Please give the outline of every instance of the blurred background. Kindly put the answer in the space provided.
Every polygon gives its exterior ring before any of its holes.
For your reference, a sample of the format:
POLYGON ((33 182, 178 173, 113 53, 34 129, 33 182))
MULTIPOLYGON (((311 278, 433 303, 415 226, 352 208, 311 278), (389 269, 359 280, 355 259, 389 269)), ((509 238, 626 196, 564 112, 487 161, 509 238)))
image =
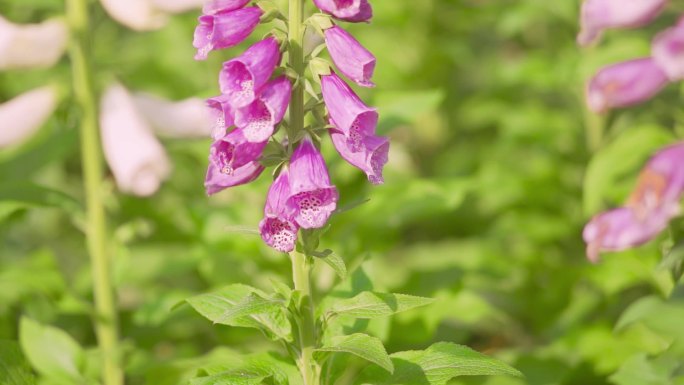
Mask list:
MULTIPOLYGON (((528 378, 470 378, 453 383, 498 385, 607 384, 684 384, 680 343, 684 340, 684 308, 675 304, 682 295, 669 271, 660 265, 662 242, 657 241, 630 252, 608 255, 595 266, 585 260, 581 231, 586 219, 600 210, 621 204, 633 186, 639 169, 652 151, 682 134, 679 88, 675 86, 643 106, 600 118, 589 114, 583 104, 583 83, 601 65, 648 54, 652 34, 676 21, 676 12, 665 13, 655 25, 636 31, 609 32, 601 46, 582 51, 575 45, 579 4, 576 0, 440 0, 398 1, 375 0, 373 24, 348 27, 377 57, 376 88, 358 92, 381 112, 380 133, 393 138, 385 186, 370 187, 363 174, 341 161, 327 141, 324 146, 334 183, 341 189, 341 205, 370 200, 335 218, 322 246, 335 250, 356 271, 355 282, 382 290, 438 298, 433 306, 369 324, 371 332, 384 340, 389 352, 423 348, 439 340, 461 343, 506 360, 528 378), (646 302, 657 307, 641 313, 633 308, 646 302)), ((234 282, 269 288, 271 278, 289 283, 290 264, 286 257, 267 248, 255 233, 270 177, 206 198, 203 187, 210 139, 163 139, 174 171, 155 195, 145 198, 118 193, 112 175, 107 177, 110 250, 116 259, 115 277, 130 384, 179 385, 220 347, 254 353, 271 348, 258 332, 213 325, 186 306, 170 311, 182 299, 234 282)), ((83 235, 81 170, 69 62, 65 56, 53 69, 0 72, 0 103, 37 86, 52 84, 60 90, 60 104, 35 137, 20 145, 0 149, 0 339, 16 340, 18 319, 22 315, 62 328, 87 347, 96 345, 90 321, 91 281, 83 235), (39 193, 17 196, 16 188, 29 183, 46 188, 39 193)), ((239 53, 246 45, 212 54, 206 62, 193 61, 192 37, 198 10, 173 16, 161 30, 135 32, 112 20, 98 4, 93 4, 93 55, 98 93, 115 79, 129 89, 173 100, 217 95, 217 74, 222 62, 239 53)), ((0 0, 0 14, 15 23, 34 23, 64 13, 62 0, 0 0)), ((319 294, 339 284, 333 270, 321 265, 316 274, 319 294)), ((262 28, 249 40, 253 42, 269 30, 262 28)))

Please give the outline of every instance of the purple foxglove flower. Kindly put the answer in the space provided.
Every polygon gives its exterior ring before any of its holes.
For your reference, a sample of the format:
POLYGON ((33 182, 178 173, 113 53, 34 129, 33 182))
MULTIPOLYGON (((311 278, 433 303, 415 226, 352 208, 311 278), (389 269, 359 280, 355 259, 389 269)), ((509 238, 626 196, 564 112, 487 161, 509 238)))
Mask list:
POLYGON ((142 93, 137 93, 133 95, 136 106, 145 119, 149 122, 156 134, 162 137, 173 138, 204 138, 210 135, 210 128, 212 124, 212 113, 203 100, 198 98, 191 98, 179 101, 170 101, 150 94, 142 93))
POLYGON ((646 101, 652 97, 668 84, 668 78, 652 58, 641 58, 612 65, 601 69, 591 80, 587 89, 587 102, 590 109, 595 112, 602 113, 614 108, 628 107, 646 101))
POLYGON ((264 142, 268 140, 273 133, 276 125, 283 119, 290 100, 292 88, 291 84, 287 77, 281 76, 265 85, 260 95, 249 105, 236 111, 235 120, 236 126, 242 128, 246 139, 251 142, 264 142))
POLYGON ((263 13, 261 9, 257 7, 249 7, 228 12, 211 15, 203 15, 198 18, 200 24, 196 27, 194 35, 193 46, 198 49, 195 60, 205 60, 209 52, 213 50, 228 48, 237 45, 243 41, 251 34, 258 24, 263 13))
POLYGON ((313 0, 316 6, 323 11, 332 15, 338 19, 350 22, 362 22, 369 21, 373 15, 372 7, 367 0, 313 0))
POLYGON ((584 228, 583 237, 587 245, 587 258, 594 263, 598 262, 601 252, 622 251, 641 245, 651 240, 666 228, 671 218, 670 214, 660 211, 655 212, 645 218, 640 219, 636 212, 629 208, 619 208, 596 215, 584 228))
POLYGON ((256 95, 265 84, 267 83, 280 60, 279 46, 277 40, 273 37, 269 37, 253 45, 249 48, 240 56, 225 63, 224 64, 219 77, 220 88, 222 93, 228 95, 228 100, 234 108, 239 108, 247 106, 255 100, 256 95))
POLYGON ((578 44, 585 46, 600 38, 603 31, 607 29, 618 28, 636 28, 647 24, 656 18, 666 5, 669 0, 585 0, 582 5, 581 14, 581 30, 577 38, 578 44))
POLYGON ((346 83, 334 73, 329 74, 331 75, 322 76, 321 83, 323 97, 333 124, 337 129, 343 133, 347 141, 347 147, 353 152, 359 152, 364 150, 363 137, 374 135, 378 119, 378 114, 376 110, 365 105, 346 83))
POLYGON ((265 147, 267 143, 252 143, 247 141, 244 136, 242 130, 238 128, 230 132, 223 138, 214 142, 211 146, 209 160, 209 166, 205 186, 209 195, 224 189, 241 184, 250 182, 260 174, 263 169, 261 166, 256 167, 265 147))
POLYGON ((313 144, 309 138, 305 138, 294 152, 291 159, 289 171, 290 187, 290 196, 287 201, 288 206, 294 211, 294 219, 300 227, 307 229, 323 227, 336 207, 338 192, 335 186, 331 185, 326 165, 322 156, 313 144))
POLYGON ((34 68, 49 68, 56 64, 66 49, 68 36, 68 27, 63 20, 50 20, 37 24, 14 24, 0 16, 0 70, 34 68))
POLYGON ((32 137, 43 125, 53 113, 58 103, 57 90, 49 86, 45 86, 24 93, 4 103, 0 104, 0 137, 0 149, 7 147, 20 145, 32 137))
POLYGON ((211 136, 214 140, 218 140, 224 137, 228 128, 234 125, 234 112, 228 101, 228 97, 224 94, 219 96, 207 99, 206 103, 210 110, 210 115, 213 126, 211 130, 211 136))
POLYGON ((376 59, 373 54, 361 45, 354 37, 339 26, 334 26, 324 31, 328 50, 334 63, 345 76, 361 86, 368 87, 374 87, 374 83, 371 80, 376 64, 376 59))
POLYGON ((656 36, 652 45, 652 56, 655 61, 666 74, 671 81, 677 81, 684 80, 684 20, 680 20, 678 25, 663 32, 656 36))
POLYGON ((233 11, 242 8, 252 0, 212 0, 205 3, 202 9, 204 15, 214 15, 218 13, 223 13, 233 11))
POLYGON ((387 163, 390 144, 388 137, 370 136, 365 137, 363 141, 363 150, 358 152, 354 152, 350 150, 344 134, 337 130, 331 128, 330 133, 334 146, 342 157, 349 163, 365 172, 369 180, 373 184, 380 184, 384 183, 383 174, 383 166, 387 163))
POLYGON ((279 251, 287 253, 293 251, 296 244, 299 227, 293 218, 294 212, 287 204, 290 192, 289 172, 287 168, 283 168, 269 190, 264 211, 265 216, 258 226, 263 240, 271 247, 279 251))

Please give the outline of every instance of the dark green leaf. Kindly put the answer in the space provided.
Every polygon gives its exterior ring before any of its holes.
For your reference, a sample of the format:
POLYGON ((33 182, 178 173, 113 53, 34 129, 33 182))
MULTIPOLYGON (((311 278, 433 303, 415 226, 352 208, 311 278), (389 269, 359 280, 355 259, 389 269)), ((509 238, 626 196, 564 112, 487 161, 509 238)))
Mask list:
POLYGON ((375 337, 360 333, 350 335, 334 337, 331 342, 316 350, 319 352, 343 352, 353 354, 375 364, 392 373, 394 369, 392 362, 381 340, 375 337))
POLYGON ((32 385, 36 384, 36 379, 32 372, 28 363, 22 353, 17 342, 6 340, 0 340, 0 385, 32 385))

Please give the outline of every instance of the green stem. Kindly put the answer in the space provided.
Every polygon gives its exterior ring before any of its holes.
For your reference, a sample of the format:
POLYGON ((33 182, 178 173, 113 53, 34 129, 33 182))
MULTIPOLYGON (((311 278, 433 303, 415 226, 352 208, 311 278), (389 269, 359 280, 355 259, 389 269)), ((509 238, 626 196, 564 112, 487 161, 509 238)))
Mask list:
POLYGON ((316 336, 311 285, 310 283, 311 265, 306 256, 294 251, 291 255, 293 270, 293 277, 295 289, 300 293, 301 297, 298 306, 300 319, 298 323, 298 333, 300 348, 300 355, 298 365, 305 385, 319 385, 321 368, 314 360, 313 355, 316 343, 316 336))
POLYGON ((106 243, 106 219, 102 195, 103 164, 98 127, 96 101, 92 83, 93 76, 89 57, 89 20, 87 0, 66 0, 67 14, 71 28, 72 38, 69 50, 72 68, 74 93, 81 111, 81 151, 87 213, 86 235, 88 251, 90 256, 96 314, 94 320, 96 334, 102 357, 102 385, 123 385, 123 374, 119 364, 118 347, 117 316, 113 289, 110 276, 111 266, 106 243))
POLYGON ((289 48, 288 52, 289 58, 289 65, 299 77, 293 89, 290 104, 290 121, 288 134, 290 146, 294 146, 293 140, 296 138, 298 133, 304 129, 304 88, 305 70, 303 44, 304 32, 303 18, 304 12, 304 0, 289 0, 289 19, 288 32, 289 48))

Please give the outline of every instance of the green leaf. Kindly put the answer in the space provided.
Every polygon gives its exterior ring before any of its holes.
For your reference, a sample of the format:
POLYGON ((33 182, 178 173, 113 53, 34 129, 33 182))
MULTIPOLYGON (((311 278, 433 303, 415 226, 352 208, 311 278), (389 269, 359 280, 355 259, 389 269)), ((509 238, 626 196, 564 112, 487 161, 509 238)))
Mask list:
POLYGON ((5 161, 0 162, 0 178, 3 182, 11 180, 25 180, 47 165, 52 164, 67 157, 71 153, 78 143, 78 130, 61 131, 51 136, 41 138, 39 142, 22 152, 5 161))
POLYGON ((625 361, 618 371, 610 377, 611 384, 620 385, 668 385, 672 384, 672 374, 681 364, 680 360, 673 359, 666 356, 650 360, 646 354, 638 354, 625 361))
POLYGON ((0 385, 35 385, 36 379, 32 372, 28 363, 22 353, 17 342, 6 340, 0 340, 0 385))
POLYGON ((410 351, 395 353, 390 356, 395 368, 394 373, 390 375, 374 367, 370 367, 362 372, 360 384, 385 385, 446 385, 453 377, 479 375, 497 375, 522 376, 520 372, 500 361, 475 351, 467 347, 450 343, 437 343, 423 351, 410 351))
POLYGON ((287 317, 285 308, 282 301, 265 298, 265 294, 254 288, 244 285, 237 284, 228 286, 216 292, 203 294, 187 299, 188 303, 203 316, 215 323, 237 327, 262 328, 271 333, 271 338, 291 341, 291 325, 287 317))
POLYGON ((246 371, 236 370, 234 371, 227 372, 205 377, 199 377, 191 380, 190 385, 261 385, 264 380, 270 376, 257 373, 253 373, 246 371))
POLYGON ((73 213, 82 212, 82 207, 78 201, 62 192, 30 183, 24 182, 13 182, 11 183, 3 183, 0 187, 0 201, 7 202, 12 202, 29 206, 44 206, 61 208, 68 212, 73 213))
POLYGON ((391 373, 395 370, 390 358, 386 351, 384 346, 380 339, 361 333, 357 333, 351 335, 334 337, 331 342, 315 350, 319 352, 343 352, 353 354, 377 365, 391 373))
POLYGON ((43 375, 54 380, 74 382, 83 378, 80 369, 83 365, 85 357, 82 349, 74 339, 62 330, 49 326, 40 324, 30 319, 23 317, 20 322, 20 340, 21 346, 29 361, 35 369, 43 375))
POLYGON ((346 265, 343 259, 338 255, 331 250, 326 250, 322 252, 314 252, 313 255, 331 267, 341 279, 345 279, 347 274, 347 270, 346 265))
POLYGON ((381 293, 365 291, 352 298, 340 300, 333 303, 331 308, 327 310, 330 315, 342 315, 365 319, 387 316, 419 307, 428 305, 434 302, 433 299, 402 294, 381 293))

